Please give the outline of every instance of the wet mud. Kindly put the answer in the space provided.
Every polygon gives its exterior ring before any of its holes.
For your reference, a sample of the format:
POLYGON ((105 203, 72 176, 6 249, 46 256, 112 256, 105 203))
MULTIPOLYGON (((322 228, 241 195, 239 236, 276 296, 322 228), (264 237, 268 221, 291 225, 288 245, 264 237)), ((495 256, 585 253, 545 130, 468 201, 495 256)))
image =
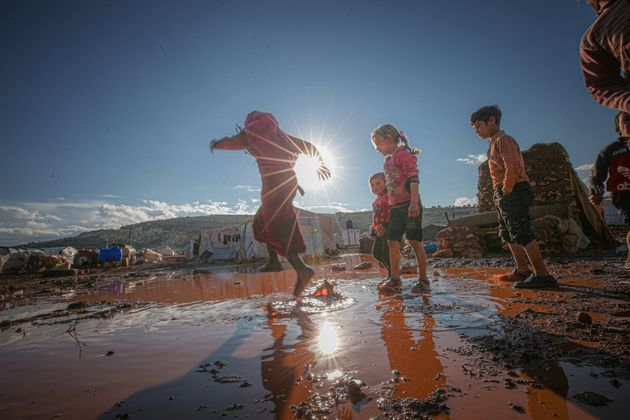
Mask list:
POLYGON ((413 294, 414 270, 403 277, 402 293, 390 296, 380 295, 376 287, 385 275, 371 257, 353 254, 313 262, 317 277, 300 302, 291 297, 296 275, 289 269, 274 273, 256 273, 253 266, 192 266, 179 263, 80 273, 75 277, 44 278, 36 276, 0 277, 0 417, 7 418, 266 418, 624 418, 630 407, 630 280, 618 254, 593 251, 583 255, 550 257, 551 266, 560 281, 560 288, 547 291, 518 290, 495 276, 511 270, 509 258, 430 260, 431 292, 413 294))

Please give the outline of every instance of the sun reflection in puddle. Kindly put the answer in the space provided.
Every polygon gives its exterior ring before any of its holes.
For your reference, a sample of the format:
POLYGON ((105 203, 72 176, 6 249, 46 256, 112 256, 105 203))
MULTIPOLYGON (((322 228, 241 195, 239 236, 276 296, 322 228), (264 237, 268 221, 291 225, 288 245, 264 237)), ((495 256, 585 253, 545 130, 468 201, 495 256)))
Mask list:
POLYGON ((330 355, 334 354, 337 350, 338 346, 338 340, 336 331, 334 326, 329 323, 330 322, 325 322, 320 329, 318 340, 320 349, 324 355, 330 355))
POLYGON ((336 370, 329 372, 326 374, 326 378, 330 381, 333 381, 339 379, 343 377, 343 373, 341 370, 337 369, 336 370))

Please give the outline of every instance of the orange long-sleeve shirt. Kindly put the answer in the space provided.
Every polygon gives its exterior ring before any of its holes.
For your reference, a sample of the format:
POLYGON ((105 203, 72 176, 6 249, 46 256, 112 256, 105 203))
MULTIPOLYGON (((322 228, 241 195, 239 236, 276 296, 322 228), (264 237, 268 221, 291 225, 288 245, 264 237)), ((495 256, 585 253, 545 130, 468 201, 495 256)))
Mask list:
POLYGON ((517 142, 513 138, 502 131, 498 131, 491 138, 489 142, 488 159, 489 165, 489 169, 494 189, 501 188, 504 194, 510 194, 515 184, 524 181, 530 181, 526 173, 521 152, 517 142))

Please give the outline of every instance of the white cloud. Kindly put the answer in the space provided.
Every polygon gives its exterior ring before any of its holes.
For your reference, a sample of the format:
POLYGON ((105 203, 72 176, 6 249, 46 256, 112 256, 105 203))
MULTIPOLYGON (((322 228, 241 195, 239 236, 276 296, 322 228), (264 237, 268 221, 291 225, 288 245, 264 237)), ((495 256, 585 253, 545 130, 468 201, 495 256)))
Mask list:
POLYGON ((261 191, 261 187, 248 185, 238 185, 234 188, 237 189, 243 189, 248 192, 259 192, 261 191))
POLYGON ((97 229, 116 229, 125 225, 155 220, 191 216, 200 216, 214 214, 252 214, 258 209, 256 205, 240 198, 236 204, 231 205, 226 202, 217 202, 213 201, 176 204, 155 200, 144 200, 140 205, 115 204, 104 201, 84 201, 0 203, 0 244, 15 244, 33 241, 73 236, 82 232, 97 229))
POLYGON ((590 164, 584 164, 574 168, 577 171, 591 171, 594 165, 593 163, 588 163, 590 164))
POLYGON ((453 205, 457 207, 468 206, 476 206, 478 203, 477 197, 458 197, 455 201, 453 205))
POLYGON ((467 155, 467 157, 465 158, 457 158, 457 161, 465 164, 472 165, 478 165, 486 161, 488 156, 484 153, 476 155, 472 154, 473 155, 467 155))

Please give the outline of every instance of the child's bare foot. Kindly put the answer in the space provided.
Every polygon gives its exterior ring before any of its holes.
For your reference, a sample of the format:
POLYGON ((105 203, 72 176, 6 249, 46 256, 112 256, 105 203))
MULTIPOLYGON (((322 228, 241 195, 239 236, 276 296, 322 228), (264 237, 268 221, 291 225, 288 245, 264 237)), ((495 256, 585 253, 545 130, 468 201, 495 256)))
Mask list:
POLYGON ((260 272, 279 272, 283 270, 282 265, 277 261, 273 262, 269 261, 264 265, 262 266, 257 270, 260 272))
POLYGON ((313 269, 308 266, 303 266, 305 267, 297 272, 297 280, 296 284, 294 288, 293 294, 295 297, 299 297, 307 286, 311 279, 314 277, 315 273, 313 269))

